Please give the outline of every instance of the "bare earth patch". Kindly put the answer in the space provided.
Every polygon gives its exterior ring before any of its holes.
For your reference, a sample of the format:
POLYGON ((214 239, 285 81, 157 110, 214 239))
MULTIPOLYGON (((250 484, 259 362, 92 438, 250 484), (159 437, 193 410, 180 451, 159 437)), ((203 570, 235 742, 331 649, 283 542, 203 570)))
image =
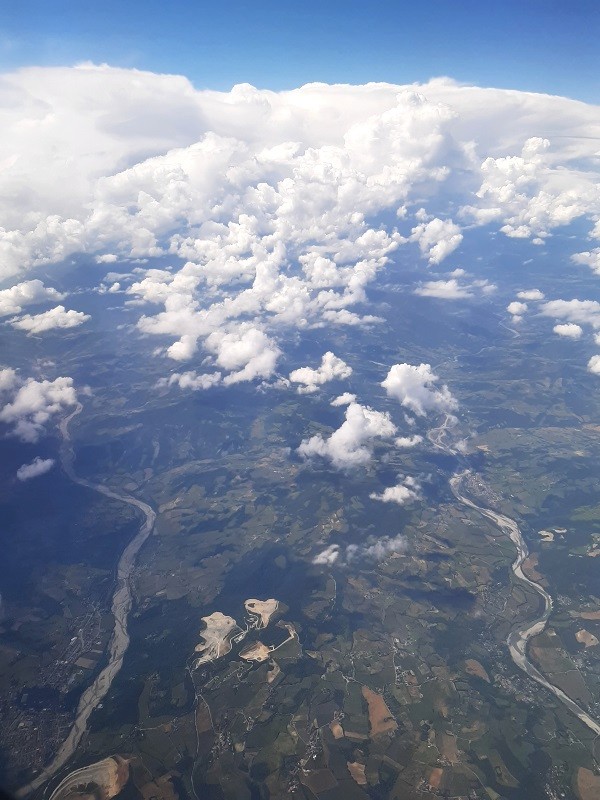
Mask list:
POLYGON ((582 767, 579 767, 577 774, 577 791, 581 800, 598 800, 600 797, 600 776, 595 775, 592 771, 582 767))
POLYGON ((270 648, 261 642, 257 642, 250 645, 240 653, 240 658, 249 661, 263 662, 269 659, 272 652, 270 648))
POLYGON ((202 618, 206 628, 201 635, 203 642, 196 646, 195 651, 200 654, 197 661, 197 665, 215 660, 224 655, 228 654, 232 648, 231 639, 234 634, 241 631, 234 619, 217 611, 210 615, 202 618))
POLYGON ((367 780, 365 774, 365 765, 358 762, 347 762, 347 766, 350 773, 352 777, 358 785, 367 785, 367 780))
POLYGON ((465 662, 465 668, 467 673, 481 678, 490 684, 490 679, 488 674, 484 667, 481 664, 481 663, 474 659, 467 659, 465 662))
POLYGON ((522 568, 526 576, 532 580, 541 584, 544 585, 544 577, 538 570, 538 554, 534 553, 527 557, 522 564, 522 568))
POLYGON ((279 605, 278 600, 270 599, 263 601, 255 599, 249 599, 245 601, 246 612, 255 615, 259 618, 258 628, 266 628, 279 605))
POLYGON ((459 759, 457 743, 457 739, 455 735, 446 733, 442 733, 439 739, 439 748, 443 756, 453 765, 459 763, 459 759))
POLYGON ((600 611, 589 611, 585 612, 581 612, 575 615, 582 619, 589 620, 600 620, 600 611))
POLYGON ((73 772, 65 778, 51 795, 51 800, 60 800, 67 798, 88 797, 97 793, 104 800, 109 800, 121 792, 129 778, 129 760, 115 755, 73 772), (97 787, 96 792, 90 792, 90 786, 97 787))
POLYGON ((335 739, 339 739, 344 737, 344 731, 341 725, 337 721, 332 721, 329 726, 332 733, 335 739))
POLYGON ((434 790, 438 790, 440 786, 441 780, 443 776, 443 769, 438 767, 433 768, 430 774, 428 782, 429 786, 434 790))
POLYGON ((597 637, 584 629, 577 631, 575 635, 578 642, 585 645, 586 648, 591 647, 598 645, 599 641, 597 637))
POLYGON ((382 695, 377 693, 363 685, 362 690, 363 696, 368 703, 369 721, 372 736, 394 732, 397 728, 397 724, 386 703, 382 695))

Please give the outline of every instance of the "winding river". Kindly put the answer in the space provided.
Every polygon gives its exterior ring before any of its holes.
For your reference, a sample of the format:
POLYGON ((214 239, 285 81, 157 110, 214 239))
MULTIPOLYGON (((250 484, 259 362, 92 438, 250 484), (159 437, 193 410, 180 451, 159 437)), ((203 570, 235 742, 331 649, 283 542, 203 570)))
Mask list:
POLYGON ((527 577, 522 570, 522 566, 529 553, 528 549, 517 523, 509 517, 478 505, 461 493, 461 484, 470 471, 464 471, 453 476, 449 481, 453 494, 460 503, 476 511, 494 523, 504 534, 508 535, 515 546, 517 554, 512 566, 513 575, 522 584, 534 590, 543 599, 543 611, 539 616, 527 622, 520 623, 510 632, 507 642, 511 656, 515 664, 531 678, 550 691, 585 725, 595 734, 600 736, 600 724, 558 687, 551 683, 531 662, 527 656, 527 646, 530 639, 544 631, 553 608, 552 596, 538 583, 527 577))
MULTIPOLYGON (((143 512, 144 520, 138 532, 124 550, 118 562, 116 585, 112 600, 114 626, 109 644, 109 659, 107 664, 81 696, 74 723, 52 762, 30 783, 17 792, 17 797, 23 797, 40 787, 59 771, 72 756, 86 731, 90 715, 106 695, 121 666, 130 641, 127 628, 128 617, 132 604, 130 578, 139 550, 153 530, 156 514, 149 505, 133 497, 117 493, 103 485, 79 478, 74 471, 74 454, 69 429, 70 421, 82 411, 82 405, 78 403, 75 410, 59 424, 62 437, 61 458, 63 469, 72 481, 112 499, 131 505, 143 512)), ((516 549, 516 557, 512 565, 512 571, 517 581, 533 590, 543 600, 543 609, 540 615, 529 621, 519 623, 509 634, 507 644, 514 663, 526 674, 553 694, 595 735, 600 736, 600 724, 558 687, 551 683, 527 658, 528 640, 544 631, 553 609, 553 598, 541 585, 524 574, 522 567, 529 551, 517 523, 509 517, 477 504, 462 493, 462 483, 470 471, 466 470, 454 475, 450 480, 451 491, 459 502, 490 520, 511 539, 516 549)), ((429 440, 440 449, 456 455, 456 451, 445 442, 456 420, 449 414, 440 427, 429 432, 429 440)))
POLYGON ((74 411, 61 422, 60 429, 63 440, 60 453, 63 469, 70 479, 78 485, 88 488, 114 500, 133 506, 142 512, 144 519, 137 533, 122 552, 117 566, 116 581, 111 608, 114 619, 114 625, 108 648, 108 662, 80 698, 74 723, 54 758, 33 781, 17 791, 17 797, 24 797, 41 786, 60 770, 72 756, 86 731, 90 715, 107 694, 114 679, 121 667, 129 644, 128 617, 132 604, 132 596, 130 578, 140 549, 153 530, 156 514, 149 505, 129 495, 120 494, 102 485, 79 478, 74 471, 74 452, 69 431, 69 424, 83 409, 79 402, 74 411))

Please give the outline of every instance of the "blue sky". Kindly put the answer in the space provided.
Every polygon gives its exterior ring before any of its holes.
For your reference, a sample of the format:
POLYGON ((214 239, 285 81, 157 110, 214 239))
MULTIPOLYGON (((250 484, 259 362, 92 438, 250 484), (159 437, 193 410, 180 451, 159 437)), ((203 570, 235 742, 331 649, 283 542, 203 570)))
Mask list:
POLYGON ((600 0, 423 0, 419 2, 366 2, 331 0, 292 2, 268 0, 208 2, 201 0, 99 0, 54 0, 3 0, 0 36, 0 65, 3 70, 30 65, 67 65, 86 60, 155 71, 185 74, 199 88, 229 89, 234 83, 247 82, 262 88, 290 88, 312 81, 360 83, 369 81, 412 82, 443 75, 475 84, 556 93, 600 104, 600 0))

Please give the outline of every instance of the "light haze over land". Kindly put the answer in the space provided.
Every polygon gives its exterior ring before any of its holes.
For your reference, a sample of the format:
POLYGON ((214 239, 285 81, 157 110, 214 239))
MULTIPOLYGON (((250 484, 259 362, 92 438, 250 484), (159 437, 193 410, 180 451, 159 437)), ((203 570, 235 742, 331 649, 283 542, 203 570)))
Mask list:
POLYGON ((325 800, 448 797, 593 800, 600 794, 600 616, 598 466, 600 454, 600 126, 596 3, 529 2, 487 9, 467 0, 461 3, 345 5, 199 4, 66 5, 24 2, 7 10, 0 52, 0 521, 4 564, 0 573, 0 781, 20 797, 192 800, 299 798, 325 800))

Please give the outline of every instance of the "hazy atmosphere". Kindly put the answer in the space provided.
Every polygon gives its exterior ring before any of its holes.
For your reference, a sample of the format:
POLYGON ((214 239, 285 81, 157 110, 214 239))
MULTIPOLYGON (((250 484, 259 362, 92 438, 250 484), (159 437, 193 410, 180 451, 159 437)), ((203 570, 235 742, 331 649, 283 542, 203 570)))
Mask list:
POLYGON ((600 9, 595 2, 420 3, 222 3, 43 4, 26 0, 5 9, 0 44, 0 672, 0 785, 16 796, 36 800, 275 800, 424 800, 430 796, 474 800, 598 800, 600 793, 600 518, 600 109, 598 40, 600 9))

